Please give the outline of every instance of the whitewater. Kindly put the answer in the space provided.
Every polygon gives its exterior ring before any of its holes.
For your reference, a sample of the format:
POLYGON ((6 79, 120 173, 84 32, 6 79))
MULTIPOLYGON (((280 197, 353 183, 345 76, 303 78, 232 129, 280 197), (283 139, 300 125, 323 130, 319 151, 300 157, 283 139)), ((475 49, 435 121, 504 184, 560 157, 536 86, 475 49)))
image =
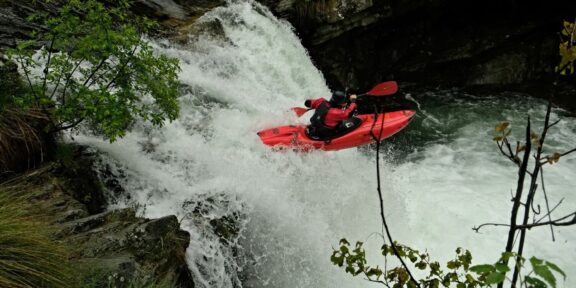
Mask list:
MULTIPOLYGON (((137 205, 145 217, 159 217, 174 214, 181 220, 181 226, 192 235, 186 258, 198 287, 381 287, 358 277, 354 278, 329 262, 332 250, 341 238, 366 242, 369 263, 384 265, 377 249, 383 244, 376 185, 375 152, 368 148, 328 152, 295 153, 290 151, 276 152, 263 145, 255 133, 261 129, 289 123, 307 123, 310 114, 297 118, 288 111, 289 107, 302 106, 305 98, 328 97, 330 90, 321 72, 316 68, 289 23, 274 17, 266 8, 250 1, 233 1, 204 15, 199 21, 217 30, 190 36, 188 45, 176 45, 167 41, 155 42, 157 52, 181 59, 181 113, 180 118, 160 129, 139 122, 124 138, 112 143, 88 134, 76 135, 73 140, 101 151, 102 164, 117 177, 126 192, 122 195, 109 195, 113 204, 109 209, 137 205), (235 221, 239 235, 226 244, 214 232, 209 221, 224 218, 235 221)), ((471 228, 487 222, 508 223, 512 194, 516 186, 516 168, 499 154, 493 141, 495 124, 503 119, 511 122, 515 137, 521 137, 527 114, 539 128, 544 115, 544 103, 510 94, 481 98, 449 90, 411 95, 422 104, 423 113, 401 133, 385 141, 381 160, 385 213, 394 238, 398 241, 429 252, 433 258, 445 262, 453 257, 456 247, 471 249, 476 264, 495 262, 506 244, 507 228, 487 227, 476 233, 471 228)), ((570 278, 558 287, 574 287, 576 283, 576 230, 570 227, 555 228, 556 241, 552 243, 549 227, 528 230, 526 254, 550 260, 564 269, 570 278)), ((576 156, 567 156, 545 170, 547 192, 554 201, 565 199, 554 215, 562 216, 575 210, 576 197, 571 193, 576 185, 576 156)), ((552 117, 564 119, 551 133, 550 147, 562 151, 575 148, 576 120, 555 109, 552 117)))

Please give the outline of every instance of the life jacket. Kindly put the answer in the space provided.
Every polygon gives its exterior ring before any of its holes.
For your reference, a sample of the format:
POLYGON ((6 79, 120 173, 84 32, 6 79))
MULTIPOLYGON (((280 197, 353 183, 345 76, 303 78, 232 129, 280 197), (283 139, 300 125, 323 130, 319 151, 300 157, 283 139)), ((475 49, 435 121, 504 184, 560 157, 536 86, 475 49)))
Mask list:
POLYGON ((328 112, 330 108, 328 101, 323 101, 316 109, 315 107, 315 112, 311 118, 310 119, 311 125, 314 127, 318 127, 329 128, 325 123, 325 119, 328 112))

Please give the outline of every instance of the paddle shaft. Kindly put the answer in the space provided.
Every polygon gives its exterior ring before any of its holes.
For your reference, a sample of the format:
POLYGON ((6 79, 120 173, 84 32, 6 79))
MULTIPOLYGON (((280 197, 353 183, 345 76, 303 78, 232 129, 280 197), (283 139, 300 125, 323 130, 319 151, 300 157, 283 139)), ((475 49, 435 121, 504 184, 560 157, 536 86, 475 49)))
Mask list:
MULTIPOLYGON (((398 84, 394 81, 387 81, 374 86, 371 90, 366 93, 360 94, 356 97, 373 96, 385 96, 392 95, 396 93, 398 89, 398 84)), ((290 108, 297 114, 297 118, 301 116, 311 109, 296 107, 290 108)))

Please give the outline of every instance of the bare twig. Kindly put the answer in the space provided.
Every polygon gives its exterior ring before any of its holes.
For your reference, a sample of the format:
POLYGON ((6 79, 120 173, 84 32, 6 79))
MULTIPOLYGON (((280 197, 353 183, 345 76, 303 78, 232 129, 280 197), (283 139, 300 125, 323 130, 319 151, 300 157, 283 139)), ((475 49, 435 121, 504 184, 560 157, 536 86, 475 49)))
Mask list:
POLYGON ((85 59, 83 58, 76 62, 75 66, 72 71, 71 71, 67 77, 66 82, 65 80, 65 85, 63 89, 62 96, 62 104, 65 105, 66 101, 66 91, 70 84, 70 81, 73 76, 73 75, 80 66, 85 59))
POLYGON ((47 76, 49 72, 49 67, 51 63, 52 56, 52 52, 54 44, 56 39, 56 35, 54 34, 53 33, 52 39, 48 52, 48 57, 46 65, 43 72, 44 74, 44 76, 42 88, 42 94, 44 95, 46 94, 47 76))
POLYGON ((486 223, 482 224, 477 227, 471 229, 478 233, 480 232, 479 230, 484 227, 487 226, 499 226, 510 227, 510 225, 509 224, 493 223, 486 223))
MULTIPOLYGON (((539 169, 542 171, 540 171, 542 190, 544 195, 546 207, 547 209, 547 214, 550 222, 552 221, 551 214, 550 205, 549 207, 549 202, 547 194, 545 187, 544 180, 544 172, 542 168, 539 169)), ((552 241, 555 241, 555 237, 554 232, 553 225, 550 225, 550 228, 552 237, 552 241)))
MULTIPOLYGON (((530 139, 531 126, 530 117, 528 117, 527 122, 526 132, 525 133, 526 145, 523 158, 518 173, 518 178, 516 194, 514 197, 513 207, 512 207, 508 237, 505 252, 511 252, 514 246, 514 242, 516 231, 516 225, 517 217, 522 197, 524 186, 524 181, 527 169, 527 166, 531 149, 531 137, 530 139)), ((502 288, 504 283, 499 283, 497 288, 502 288)), ((508 263, 508 261, 504 261, 504 265, 508 263)), ((512 286, 516 285, 513 281, 512 286)))
MULTIPOLYGON (((381 188, 380 171, 379 161, 380 141, 384 128, 385 113, 384 115, 383 113, 380 130, 377 140, 376 138, 376 154, 377 190, 379 198, 380 210, 381 220, 386 232, 387 237, 393 250, 395 255, 399 260, 407 272, 410 277, 410 281, 412 281, 416 286, 416 287, 420 288, 420 285, 412 274, 405 262, 400 255, 398 250, 393 240, 384 214, 383 197, 381 188)), ((375 109, 376 116, 379 114, 377 109, 375 109)), ((371 128, 371 133, 373 137, 375 136, 371 128)), ((375 118, 375 122, 379 118, 375 118)), ((373 124, 372 128, 375 126, 373 124)))
POLYGON ((559 207, 562 202, 563 202, 564 198, 562 198, 551 210, 550 208, 549 214, 544 215, 539 219, 536 221, 534 222, 536 223, 540 223, 544 218, 548 217, 548 215, 554 211, 559 207))
POLYGON ((391 287, 386 283, 386 282, 378 280, 374 280, 369 278, 368 277, 369 276, 365 276, 367 277, 365 280, 367 280, 367 281, 381 284, 389 288, 391 287))
POLYGON ((576 152, 576 148, 573 149, 564 153, 560 154, 561 158, 563 156, 565 156, 574 152, 576 152))
POLYGON ((517 228, 522 230, 529 229, 540 226, 548 225, 559 226, 566 226, 575 225, 576 223, 576 212, 574 212, 562 217, 555 220, 537 223, 531 224, 522 225, 518 225, 517 228), (568 219, 566 218, 572 217, 573 218, 565 222, 561 221, 568 219))

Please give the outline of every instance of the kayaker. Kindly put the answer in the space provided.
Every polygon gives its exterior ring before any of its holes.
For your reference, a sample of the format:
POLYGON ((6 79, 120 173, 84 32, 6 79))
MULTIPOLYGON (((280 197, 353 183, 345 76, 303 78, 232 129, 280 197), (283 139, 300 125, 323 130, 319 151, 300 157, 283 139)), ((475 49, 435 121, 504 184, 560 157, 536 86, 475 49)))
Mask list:
POLYGON ((309 99, 305 101, 305 106, 316 110, 310 120, 311 124, 306 131, 309 137, 316 140, 327 140, 343 134, 345 133, 347 129, 351 128, 357 124, 353 119, 353 113, 357 107, 356 103, 357 95, 353 94, 348 97, 345 92, 339 91, 334 91, 329 102, 325 98, 309 99), (349 100, 351 104, 347 106, 349 100))

